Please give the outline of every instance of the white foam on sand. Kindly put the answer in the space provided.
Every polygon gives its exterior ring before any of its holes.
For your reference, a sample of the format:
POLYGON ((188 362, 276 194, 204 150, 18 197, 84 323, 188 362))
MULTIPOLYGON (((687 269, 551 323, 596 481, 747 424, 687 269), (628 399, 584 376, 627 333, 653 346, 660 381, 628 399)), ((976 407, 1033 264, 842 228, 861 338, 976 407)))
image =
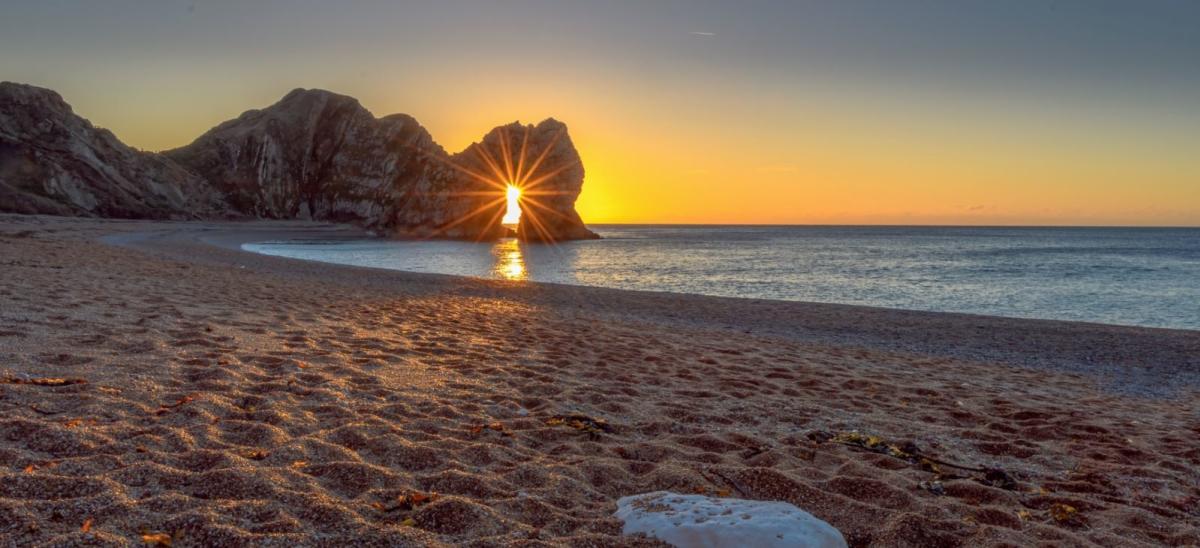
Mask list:
POLYGON ((779 502, 707 497, 699 495, 685 495, 661 491, 620 498, 615 516, 624 522, 623 534, 628 535, 642 533, 680 548, 707 547, 715 548, 752 546, 766 548, 782 547, 799 548, 845 548, 847 544, 839 531, 829 524, 791 504, 779 502))

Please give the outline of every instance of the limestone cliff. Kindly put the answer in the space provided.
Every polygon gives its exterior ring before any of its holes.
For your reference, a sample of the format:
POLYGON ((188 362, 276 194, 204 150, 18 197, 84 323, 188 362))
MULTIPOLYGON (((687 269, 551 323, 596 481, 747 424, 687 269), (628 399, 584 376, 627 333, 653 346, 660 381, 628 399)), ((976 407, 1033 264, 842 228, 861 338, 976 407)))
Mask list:
POLYGON ((0 211, 124 217, 216 217, 234 214, 253 218, 308 219, 351 222, 399 236, 446 237, 483 240, 497 238, 509 232, 501 224, 506 183, 527 186, 519 237, 531 241, 557 241, 592 237, 573 208, 582 186, 583 168, 562 123, 549 119, 535 126, 510 125, 497 128, 459 154, 449 156, 412 117, 396 114, 377 119, 353 98, 320 90, 295 90, 267 108, 247 112, 212 129, 187 146, 157 154, 135 151, 76 115, 53 91, 8 83, 0 84, 0 211))
POLYGON ((128 218, 212 218, 229 214, 224 201, 207 182, 160 155, 138 151, 123 144, 109 131, 96 127, 73 113, 71 108, 56 92, 31 86, 4 82, 0 84, 0 211, 62 215, 128 218))
MULTIPOLYGON (((234 209, 258 217, 286 219, 314 219, 357 222, 368 227, 434 233, 460 212, 449 198, 461 183, 455 171, 445 163, 446 154, 414 119, 400 114, 377 119, 352 98, 318 90, 295 90, 267 109, 249 111, 214 128, 186 147, 165 152, 166 156, 211 182, 228 200, 234 209)), ((469 236, 455 232, 449 236, 469 236)))

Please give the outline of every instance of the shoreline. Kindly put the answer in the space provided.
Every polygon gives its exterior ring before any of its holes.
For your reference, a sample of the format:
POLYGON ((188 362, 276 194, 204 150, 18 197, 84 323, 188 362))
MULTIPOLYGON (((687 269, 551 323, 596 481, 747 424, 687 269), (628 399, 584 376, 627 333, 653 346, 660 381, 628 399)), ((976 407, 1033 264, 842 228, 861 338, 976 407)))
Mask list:
POLYGON ((385 545, 656 546, 624 535, 613 513, 620 497, 657 490, 790 502, 837 527, 852 545, 1183 545, 1200 543, 1195 511, 1200 495, 1200 418, 1195 413, 1200 332, 648 292, 420 274, 274 257, 242 251, 236 242, 269 234, 352 234, 351 230, 321 223, 271 222, 233 223, 116 221, 0 215, 0 544, 136 544, 145 533, 166 535, 178 543, 304 546, 344 542, 385 545), (998 486, 968 472, 933 472, 901 459, 828 440, 856 432, 915 447, 950 463, 1002 469, 1015 483, 998 486), (572 414, 604 420, 611 431, 583 432, 554 419, 572 414), (437 492, 435 500, 405 506, 396 497, 437 492), (32 382, 46 377, 80 381, 60 386, 32 382))
POLYGON ((1182 388, 1200 388, 1200 330, 1137 326, 1074 321, 904 309, 850 304, 757 299, 528 281, 517 282, 446 274, 414 272, 271 256, 241 249, 243 243, 304 238, 353 239, 373 237, 369 232, 348 225, 287 221, 251 221, 226 223, 182 223, 184 229, 167 234, 135 232, 124 236, 137 240, 105 242, 180 257, 170 252, 169 245, 202 243, 238 254, 323 265, 332 269, 363 269, 383 278, 394 272, 404 282, 428 276, 430 280, 454 280, 471 287, 516 291, 528 298, 548 297, 547 304, 579 305, 556 298, 555 292, 574 293, 596 311, 621 319, 650 319, 654 322, 787 338, 804 343, 851 345, 871 349, 987 362, 991 361, 1106 376, 1112 389, 1158 396, 1182 388), (1172 382, 1162 384, 1159 377, 1145 378, 1142 368, 1127 368, 1127 364, 1148 362, 1175 370, 1172 382), (616 300, 620 306, 604 306, 616 300), (159 243, 145 241, 154 237, 159 243), (205 228, 197 232, 195 224, 205 228))
MULTIPOLYGON (((243 245, 312 240, 323 242, 348 241, 352 242, 369 241, 413 243, 446 241, 415 238, 388 238, 350 226, 332 224, 327 227, 317 227, 301 232, 282 229, 262 235, 271 238, 266 240, 250 236, 256 232, 238 230, 234 227, 221 229, 216 237, 202 240, 207 243, 231 250, 286 259, 300 260, 338 266, 398 272, 416 275, 450 276, 488 281, 512 281, 493 277, 427 272, 297 258, 245 250, 243 245)), ((641 289, 565 283, 539 280, 520 280, 521 283, 561 287, 579 287, 622 291, 641 294, 729 299, 742 303, 760 302, 783 305, 792 304, 802 307, 814 307, 827 306, 901 313, 949 315, 967 318, 972 317, 1008 321, 1052 322, 1062 324, 1200 333, 1200 329, 1164 326, 1111 323, 1095 321, 1015 316, 968 312, 933 310, 835 302, 747 297, 650 289, 641 289)), ((771 225, 595 225, 600 226, 689 226, 702 227, 777 226, 771 225)), ((782 226, 825 226, 821 225, 777 225, 782 226)), ((490 242, 470 242, 482 245, 490 242)), ((1083 228, 1110 228, 1106 227, 1078 227, 1083 228)))

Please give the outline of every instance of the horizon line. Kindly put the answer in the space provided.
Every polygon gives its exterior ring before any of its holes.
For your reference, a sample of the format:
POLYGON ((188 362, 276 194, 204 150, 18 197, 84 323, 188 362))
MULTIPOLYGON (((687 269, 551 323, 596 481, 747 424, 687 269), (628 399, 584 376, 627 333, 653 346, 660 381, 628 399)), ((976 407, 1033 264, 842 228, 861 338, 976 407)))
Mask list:
POLYGON ((1135 228, 1158 229, 1200 229, 1200 224, 1194 225, 1091 225, 1083 224, 1075 225, 1069 224, 1055 225, 1033 224, 906 224, 884 223, 722 223, 718 222, 710 223, 672 223, 650 222, 584 222, 589 226, 679 226, 702 227, 870 227, 893 228, 899 227, 912 228, 1135 228))

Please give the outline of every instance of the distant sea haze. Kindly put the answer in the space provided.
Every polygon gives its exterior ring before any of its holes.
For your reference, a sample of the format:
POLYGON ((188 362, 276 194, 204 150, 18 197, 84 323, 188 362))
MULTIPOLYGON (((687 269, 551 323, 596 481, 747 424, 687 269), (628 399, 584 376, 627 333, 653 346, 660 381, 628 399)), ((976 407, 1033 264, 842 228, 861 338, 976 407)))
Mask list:
POLYGON ((594 225, 594 229, 605 239, 549 245, 524 244, 511 239, 493 243, 369 240, 264 242, 244 246, 247 250, 286 257, 408 271, 733 297, 854 304, 884 307, 1200 330, 1200 228, 1018 228, 934 227, 594 225))

